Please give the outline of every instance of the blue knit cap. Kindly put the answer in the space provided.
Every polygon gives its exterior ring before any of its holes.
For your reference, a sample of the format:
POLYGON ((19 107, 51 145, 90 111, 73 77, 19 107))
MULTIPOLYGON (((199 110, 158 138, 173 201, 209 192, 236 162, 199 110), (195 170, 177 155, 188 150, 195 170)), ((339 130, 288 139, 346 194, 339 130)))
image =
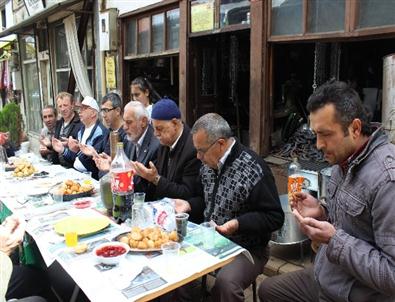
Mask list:
POLYGON ((166 98, 162 99, 161 99, 153 105, 153 107, 151 115, 151 119, 160 120, 172 120, 173 118, 180 119, 181 117, 181 113, 178 107, 174 101, 170 99, 166 98))

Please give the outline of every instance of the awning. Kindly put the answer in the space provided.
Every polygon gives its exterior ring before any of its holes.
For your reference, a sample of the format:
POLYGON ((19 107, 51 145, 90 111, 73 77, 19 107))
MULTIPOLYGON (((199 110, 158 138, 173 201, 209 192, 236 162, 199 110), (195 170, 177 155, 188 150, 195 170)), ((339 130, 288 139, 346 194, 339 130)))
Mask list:
POLYGON ((6 29, 0 33, 0 38, 1 38, 13 33, 21 33, 39 21, 43 20, 52 15, 62 10, 79 2, 82 2, 82 0, 65 0, 65 1, 52 5, 32 16, 13 26, 6 29))

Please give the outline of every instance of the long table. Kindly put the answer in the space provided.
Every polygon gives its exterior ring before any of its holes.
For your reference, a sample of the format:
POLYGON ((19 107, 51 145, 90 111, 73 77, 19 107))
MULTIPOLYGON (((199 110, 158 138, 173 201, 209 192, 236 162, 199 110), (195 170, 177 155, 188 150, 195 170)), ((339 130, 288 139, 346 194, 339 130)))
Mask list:
MULTIPOLYGON (((131 252, 116 266, 108 266, 98 263, 91 250, 101 243, 111 241, 120 234, 130 231, 130 227, 123 225, 118 225, 111 220, 110 226, 103 231, 88 237, 80 238, 80 242, 88 243, 88 251, 83 254, 77 254, 71 249, 66 247, 62 236, 54 233, 53 224, 67 216, 98 216, 105 212, 98 193, 89 198, 92 206, 86 209, 76 209, 71 202, 55 203, 50 194, 45 193, 52 187, 67 179, 81 180, 85 175, 71 169, 67 170, 60 166, 50 165, 46 162, 36 161, 35 165, 38 170, 49 172, 49 177, 37 179, 32 178, 22 179, 13 178, 10 171, 0 177, 1 186, 5 189, 0 192, 0 200, 3 206, 3 211, 16 212, 24 216, 27 221, 27 231, 34 239, 47 266, 51 265, 55 260, 59 262, 76 283, 92 301, 147 301, 153 299, 221 267, 229 263, 238 255, 243 253, 253 262, 251 255, 244 249, 216 232, 212 246, 205 246, 200 237, 199 225, 188 223, 188 234, 182 243, 180 254, 170 266, 160 251, 146 253, 142 252, 131 252)), ((92 182, 98 192, 98 182, 92 182)))

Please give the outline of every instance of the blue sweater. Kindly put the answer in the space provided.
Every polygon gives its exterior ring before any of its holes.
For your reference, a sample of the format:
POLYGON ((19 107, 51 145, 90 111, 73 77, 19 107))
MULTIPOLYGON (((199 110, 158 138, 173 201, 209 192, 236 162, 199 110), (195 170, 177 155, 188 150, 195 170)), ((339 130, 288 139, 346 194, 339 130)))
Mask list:
MULTIPOLYGON (((99 153, 103 152, 102 147, 103 149, 103 140, 107 140, 109 133, 108 129, 98 120, 95 125, 86 141, 85 145, 93 146, 96 150, 99 153)), ((80 151, 76 153, 67 148, 66 147, 63 153, 63 157, 70 162, 74 162, 77 157, 78 157, 80 161, 88 171, 92 172, 92 177, 98 180, 98 170, 93 159, 89 156, 87 156, 80 151)), ((78 132, 77 139, 81 142, 82 137, 85 130, 85 126, 82 126, 78 132)))

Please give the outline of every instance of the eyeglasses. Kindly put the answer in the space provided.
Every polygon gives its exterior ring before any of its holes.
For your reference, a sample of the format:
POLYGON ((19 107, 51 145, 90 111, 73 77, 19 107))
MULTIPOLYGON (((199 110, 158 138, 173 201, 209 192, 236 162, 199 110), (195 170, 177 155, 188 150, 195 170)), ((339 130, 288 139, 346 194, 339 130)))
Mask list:
POLYGON ((207 147, 208 148, 202 149, 196 149, 197 153, 202 157, 218 142, 220 138, 216 140, 207 147))
POLYGON ((106 113, 108 113, 113 110, 117 108, 101 108, 100 112, 103 114, 106 113))

